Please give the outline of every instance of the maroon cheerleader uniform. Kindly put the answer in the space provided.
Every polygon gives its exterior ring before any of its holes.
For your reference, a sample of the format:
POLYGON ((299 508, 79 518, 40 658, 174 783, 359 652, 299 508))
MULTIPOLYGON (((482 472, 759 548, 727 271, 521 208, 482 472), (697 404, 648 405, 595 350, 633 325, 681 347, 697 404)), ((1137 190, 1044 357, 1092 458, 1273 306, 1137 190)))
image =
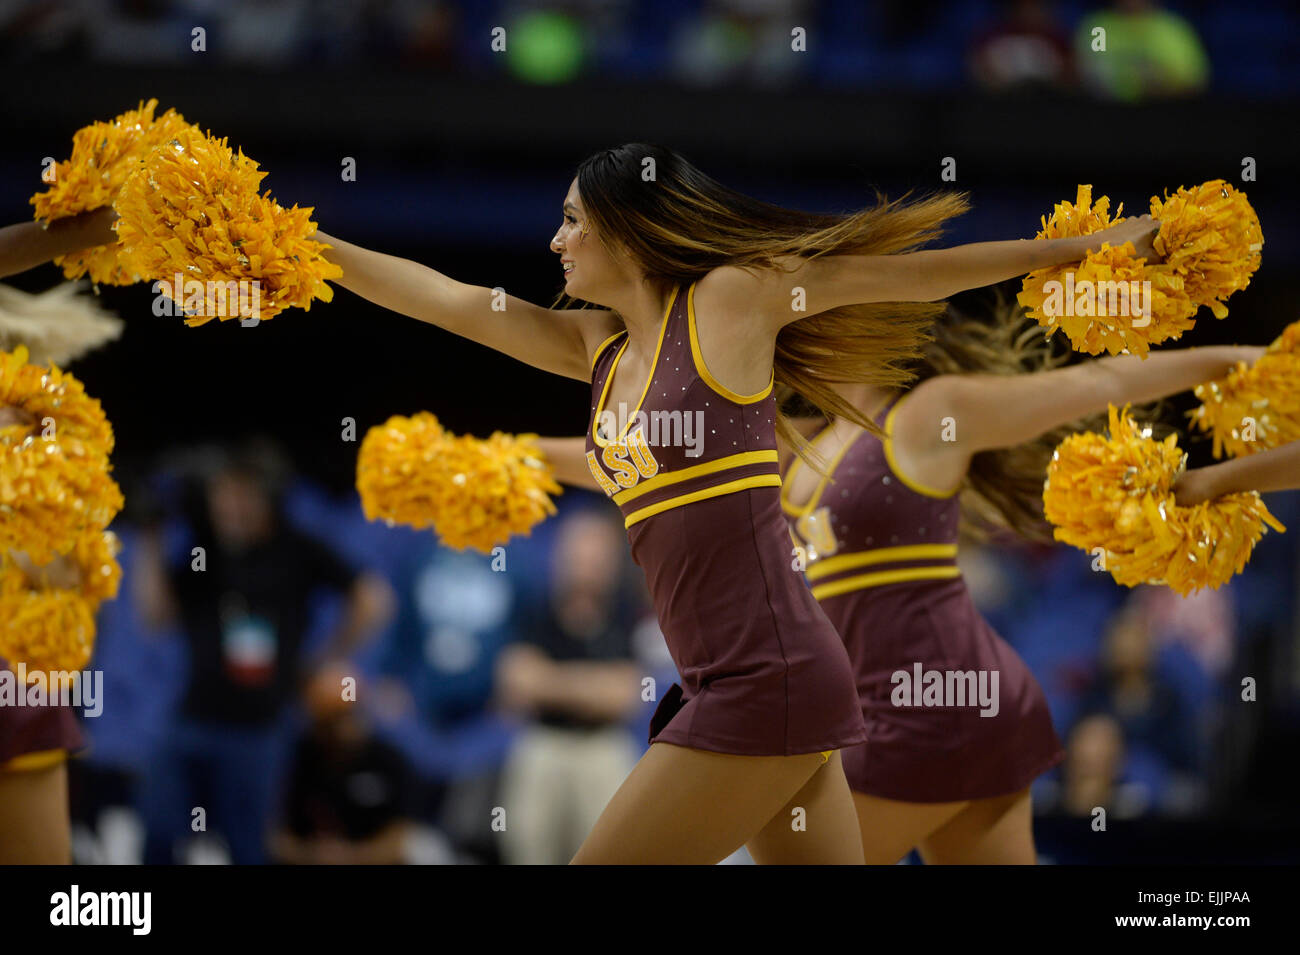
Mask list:
POLYGON ((602 343, 593 360, 593 405, 586 441, 588 465, 597 482, 622 510, 634 560, 644 571, 660 625, 681 678, 662 699, 651 722, 650 741, 738 755, 791 755, 830 751, 861 743, 866 737, 849 660, 841 640, 795 568, 790 537, 781 512, 775 429, 777 414, 771 383, 760 393, 744 397, 728 390, 711 376, 699 352, 691 286, 675 290, 663 320, 651 370, 636 411, 604 408, 609 385, 628 343, 626 330, 602 343))
MULTIPOLYGON (((864 431, 828 462, 827 474, 805 506, 795 507, 783 495, 782 504, 794 535, 806 546, 808 584, 847 645, 855 669, 862 710, 868 727, 868 742, 841 754, 851 789, 882 798, 916 803, 952 802, 1000 796, 1019 791, 1064 757, 1041 687, 1020 658, 980 615, 956 565, 960 507, 957 493, 922 486, 897 471, 890 444, 864 431), (978 703, 980 672, 998 707, 978 703)), ((884 433, 891 435, 897 400, 884 410, 884 433)))
MULTIPOLYGON (((70 707, 49 705, 23 706, 0 704, 0 772, 32 770, 56 764, 66 759, 68 752, 82 749, 84 740, 74 709, 70 707)), ((8 668, 8 662, 0 657, 0 671, 8 668)))

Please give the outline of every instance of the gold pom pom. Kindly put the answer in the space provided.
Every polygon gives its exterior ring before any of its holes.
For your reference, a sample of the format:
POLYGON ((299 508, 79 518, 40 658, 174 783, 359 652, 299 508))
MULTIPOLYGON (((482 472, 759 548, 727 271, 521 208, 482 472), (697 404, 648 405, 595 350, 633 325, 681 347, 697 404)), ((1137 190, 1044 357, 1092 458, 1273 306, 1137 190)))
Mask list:
POLYGON ((1074 434, 1060 444, 1053 455, 1044 488, 1044 515, 1055 525, 1054 538, 1102 557, 1102 566, 1119 583, 1130 587, 1145 583, 1164 584, 1183 595, 1205 587, 1216 589, 1244 567, 1267 526, 1284 531, 1255 492, 1233 494, 1190 507, 1177 506, 1172 489, 1185 464, 1185 456, 1178 448, 1175 434, 1158 443, 1128 415, 1109 407, 1109 438, 1095 433, 1074 434))
MULTIPOLYGON (((1136 257, 1131 242, 1115 248, 1106 243, 1086 256, 1082 262, 1036 270, 1026 275, 1018 301, 1050 334, 1060 327, 1075 350, 1091 354, 1128 352, 1145 358, 1151 345, 1177 338, 1192 326, 1199 306, 1208 305, 1220 319, 1228 313, 1221 300, 1245 285, 1258 265, 1262 239, 1257 218, 1243 195, 1219 179, 1192 189, 1181 189, 1164 200, 1152 197, 1151 212, 1162 222, 1153 246, 1166 260, 1150 263, 1136 257)), ((1091 235, 1123 220, 1109 217, 1109 199, 1103 196, 1094 203, 1090 185, 1079 185, 1076 203, 1060 202, 1035 238, 1044 239, 1091 235)))
POLYGON ((21 568, 12 560, 5 558, 0 562, 0 653, 12 665, 25 664, 30 678, 39 673, 81 671, 90 661, 95 635, 94 612, 91 603, 75 590, 53 588, 33 589, 21 568))
POLYGON ((21 346, 12 353, 0 352, 0 406, 28 420, 0 425, 0 548, 24 551, 40 564, 72 549, 80 535, 105 528, 124 504, 120 490, 109 474, 109 456, 114 443, 111 427, 98 401, 86 395, 81 383, 56 367, 44 368, 28 364, 26 348, 21 346))
POLYGON ((357 486, 367 519, 407 524, 418 529, 433 527, 447 546, 457 549, 472 548, 486 554, 517 534, 528 534, 534 525, 556 511, 550 496, 562 492, 532 435, 509 435, 497 432, 487 439, 447 434, 433 415, 426 412, 407 418, 395 415, 382 425, 371 428, 362 442, 358 457, 357 486))
MULTIPOLYGON (((190 125, 172 109, 155 119, 156 98, 109 121, 92 123, 74 134, 71 157, 55 165, 53 185, 30 198, 37 219, 52 221, 112 204, 126 180, 155 148, 190 125)), ((119 245, 104 245, 54 259, 70 280, 89 274, 93 281, 103 284, 126 285, 138 280, 118 257, 119 245)))
POLYGON ((1196 386, 1194 393, 1203 403, 1188 414, 1193 427, 1212 434, 1214 457, 1219 458, 1225 454, 1236 457, 1274 448, 1300 439, 1300 325, 1299 321, 1289 325, 1252 366, 1240 361, 1225 377, 1196 386))
POLYGON ((364 512, 368 520, 382 519, 390 525, 401 523, 420 529, 430 527, 435 506, 432 499, 443 490, 438 482, 429 478, 440 467, 439 456, 450 441, 435 416, 426 411, 410 417, 393 416, 384 424, 370 428, 359 448, 356 485, 361 497, 364 512))
POLYGON ((122 576, 122 569, 117 559, 121 549, 120 539, 111 531, 106 530, 85 534, 79 538, 71 554, 79 573, 81 595, 95 608, 102 601, 115 599, 118 593, 122 576))
POLYGON ((1216 319, 1227 317, 1228 309, 1222 302, 1233 293, 1248 286, 1251 277, 1260 265, 1263 240, 1259 219, 1244 195, 1222 179, 1206 182, 1194 188, 1181 188, 1163 200, 1152 196, 1150 213, 1162 223, 1153 245, 1164 258, 1163 265, 1183 278, 1185 290, 1194 303, 1210 307, 1216 319))
POLYGON ((258 164, 221 141, 192 127, 182 130, 156 151, 126 182, 115 204, 119 217, 117 227, 123 260, 140 275, 163 284, 163 292, 192 316, 185 320, 191 327, 212 320, 245 317, 269 319, 290 307, 309 309, 313 299, 332 300, 333 290, 325 280, 341 277, 342 269, 322 258, 326 245, 306 237, 313 232, 312 207, 284 209, 268 193, 258 195, 259 184, 266 173, 258 171, 258 164))

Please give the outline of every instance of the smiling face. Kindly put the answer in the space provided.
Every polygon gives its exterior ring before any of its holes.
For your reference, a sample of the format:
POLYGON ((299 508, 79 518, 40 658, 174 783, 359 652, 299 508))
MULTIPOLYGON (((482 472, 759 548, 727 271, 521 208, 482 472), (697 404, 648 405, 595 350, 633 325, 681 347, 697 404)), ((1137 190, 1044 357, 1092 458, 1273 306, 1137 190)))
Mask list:
POLYGON ((565 291, 570 296, 598 304, 608 300, 610 291, 627 284, 635 273, 625 258, 616 258, 598 238, 582 203, 575 178, 569 188, 562 207, 563 221, 550 243, 551 249, 559 254, 565 278, 565 291))

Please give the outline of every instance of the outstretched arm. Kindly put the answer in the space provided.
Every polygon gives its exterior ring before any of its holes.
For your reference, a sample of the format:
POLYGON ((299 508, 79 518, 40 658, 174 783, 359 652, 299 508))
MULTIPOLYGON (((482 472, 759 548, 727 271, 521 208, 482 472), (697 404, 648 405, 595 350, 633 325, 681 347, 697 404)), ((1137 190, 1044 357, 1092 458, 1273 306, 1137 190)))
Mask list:
POLYGON ((1253 346, 1216 346, 1153 352, 1145 361, 1131 354, 1091 360, 1067 367, 1022 375, 940 375, 921 384, 900 405, 894 425, 894 449, 901 466, 916 480, 935 487, 951 487, 961 480, 974 453, 1022 444, 1049 430, 1115 404, 1144 403, 1225 375, 1239 361, 1254 362, 1266 349, 1253 346))
POLYGON ((825 257, 811 261, 815 274, 808 289, 808 312, 819 306, 812 300, 823 284, 827 286, 823 294, 842 299, 835 304, 899 301, 939 301, 966 289, 992 285, 1037 269, 1077 262, 1107 241, 1114 247, 1132 241, 1138 257, 1156 258, 1152 242, 1159 224, 1148 215, 1134 218, 1089 236, 1044 240, 1014 240, 973 243, 949 248, 894 255, 825 257))
POLYGON ((592 309, 551 310, 487 288, 461 283, 416 262, 371 251, 317 232, 314 238, 332 247, 325 256, 344 270, 340 285, 383 307, 435 325, 546 371, 589 382, 591 357, 600 344, 623 327, 611 311, 592 309))
POLYGON ((1186 471, 1174 487, 1177 504, 1188 506, 1229 494, 1253 490, 1263 492, 1300 489, 1300 441, 1295 441, 1280 447, 1205 467, 1186 471))
POLYGON ((112 208, 106 206, 88 213, 57 220, 47 225, 34 221, 0 227, 0 278, 23 272, 60 256, 103 245, 116 243, 117 237, 111 226, 115 218, 112 208))
POLYGON ((780 268, 749 271, 738 267, 720 267, 709 274, 710 281, 725 301, 737 303, 742 313, 766 315, 776 330, 793 322, 841 306, 879 302, 936 302, 964 290, 994 284, 1041 268, 1077 262, 1106 242, 1115 247, 1131 241, 1139 258, 1157 258, 1152 242, 1160 224, 1147 215, 1128 219, 1105 230, 1082 237, 1036 240, 1012 240, 974 243, 943 249, 884 255, 827 255, 814 258, 785 257, 777 262, 780 268), (794 289, 802 288, 805 308, 796 312, 790 308, 794 289))
POLYGON ((586 458, 585 436, 566 438, 538 438, 537 443, 551 465, 557 481, 570 486, 596 491, 601 491, 588 466, 586 458))

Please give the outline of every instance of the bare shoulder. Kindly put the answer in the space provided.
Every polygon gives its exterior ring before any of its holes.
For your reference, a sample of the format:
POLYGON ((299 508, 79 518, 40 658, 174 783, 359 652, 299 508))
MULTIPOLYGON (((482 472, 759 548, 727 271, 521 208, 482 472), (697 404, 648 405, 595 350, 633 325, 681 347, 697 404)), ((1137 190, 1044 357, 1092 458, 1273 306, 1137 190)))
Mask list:
POLYGON ((700 309, 713 313, 717 312, 743 314, 749 316, 757 314, 772 315, 780 308, 789 309, 789 289, 797 282, 785 268, 800 261, 791 256, 790 263, 781 262, 779 268, 758 268, 726 265, 714 268, 696 283, 695 300, 700 309))
POLYGON ((719 266, 711 270, 703 277, 696 282, 694 296, 697 304, 712 311, 734 307, 753 295, 760 286, 760 280, 756 271, 734 266, 719 266))
POLYGON ((896 446, 919 453, 925 453, 945 444, 953 444, 953 435, 961 433, 960 411, 963 390, 969 386, 965 375, 943 374, 927 379, 907 392, 897 403, 892 424, 893 439, 896 446))
POLYGON ((959 486, 964 479, 970 462, 968 435, 970 422, 963 420, 963 392, 971 383, 964 374, 938 375, 916 386, 899 401, 890 424, 890 440, 894 465, 901 475, 929 489, 941 489, 940 496, 959 486))
POLYGON ((572 309, 556 310, 556 314, 561 321, 576 329, 582 340, 589 370, 594 362, 599 348, 612 337, 625 329, 623 322, 614 312, 608 309, 572 309))

